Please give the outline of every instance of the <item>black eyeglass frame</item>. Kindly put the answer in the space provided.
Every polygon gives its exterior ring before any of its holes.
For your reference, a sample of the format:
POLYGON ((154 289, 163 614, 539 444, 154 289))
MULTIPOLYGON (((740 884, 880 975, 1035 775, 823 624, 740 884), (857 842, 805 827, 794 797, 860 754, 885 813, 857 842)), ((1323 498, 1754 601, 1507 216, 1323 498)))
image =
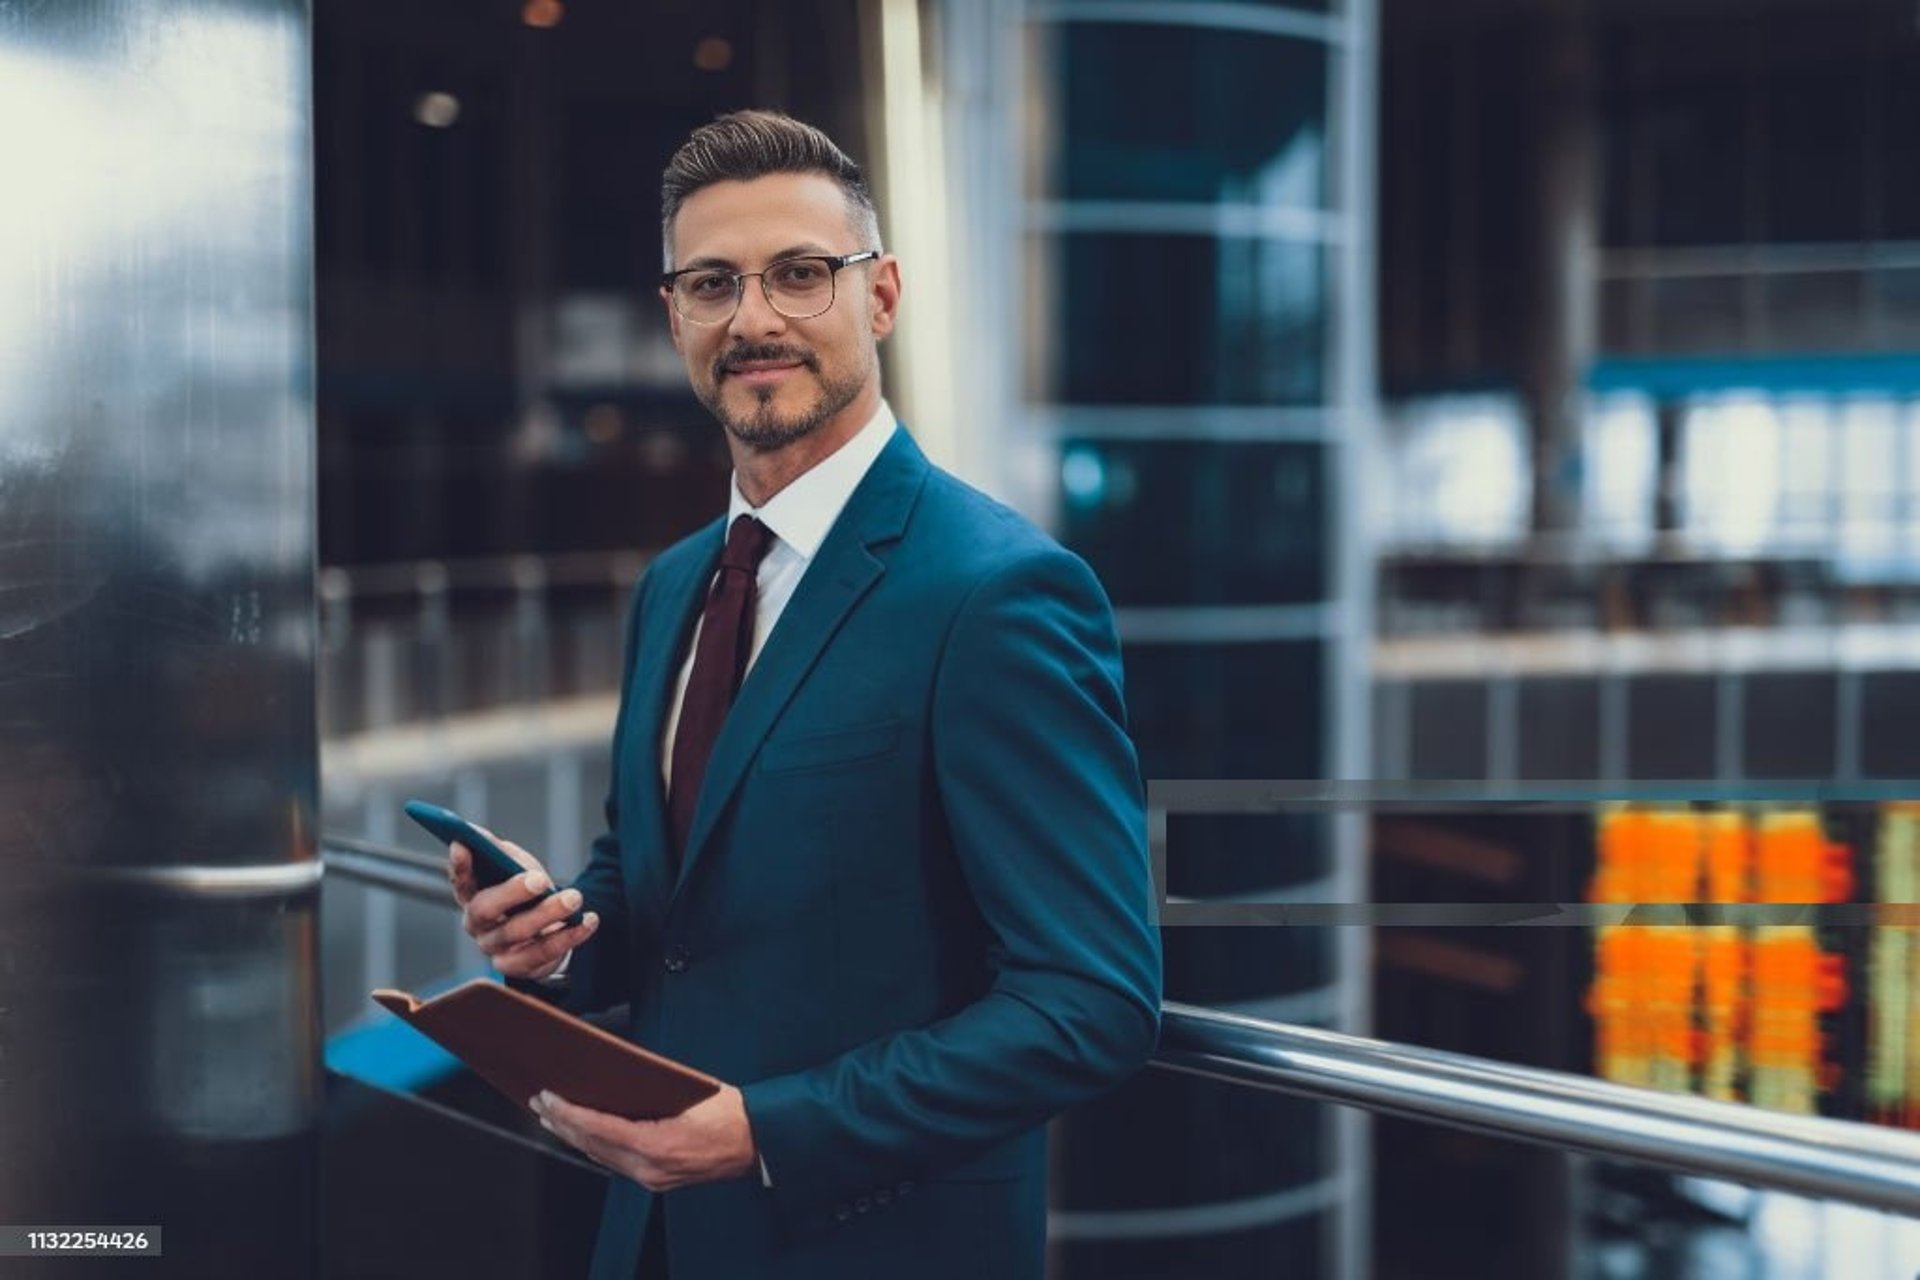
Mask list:
POLYGON ((866 250, 844 255, 814 254, 799 254, 783 258, 756 272, 736 272, 708 266, 696 266, 663 273, 659 283, 672 301, 676 312, 689 323, 705 325, 729 323, 736 314, 744 298, 745 279, 758 276, 766 302, 775 312, 790 320, 810 319, 826 313, 837 299, 837 276, 841 269, 860 262, 880 259, 881 250, 866 250), (782 310, 774 300, 766 281, 767 274, 782 266, 798 262, 822 262, 828 265, 830 282, 833 286, 826 306, 808 316, 793 316, 782 310), (679 307, 674 285, 678 277, 696 273, 731 275, 734 285, 735 302, 725 317, 711 320, 702 320, 689 316, 679 307))

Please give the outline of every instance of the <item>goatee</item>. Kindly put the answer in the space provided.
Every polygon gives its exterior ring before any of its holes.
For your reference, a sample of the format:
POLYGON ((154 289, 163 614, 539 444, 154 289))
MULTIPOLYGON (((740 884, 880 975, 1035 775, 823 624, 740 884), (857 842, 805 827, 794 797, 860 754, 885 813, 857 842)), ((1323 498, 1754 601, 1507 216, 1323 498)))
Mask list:
POLYGON ((715 381, 700 393, 701 401, 734 439, 757 453, 773 452, 812 434, 857 398, 865 380, 853 375, 835 379, 822 373, 817 359, 808 353, 747 347, 734 350, 715 364, 715 381), (728 410, 721 389, 733 362, 746 362, 794 359, 817 377, 821 384, 812 404, 800 411, 784 415, 774 406, 780 387, 756 388, 754 409, 743 415, 728 410))

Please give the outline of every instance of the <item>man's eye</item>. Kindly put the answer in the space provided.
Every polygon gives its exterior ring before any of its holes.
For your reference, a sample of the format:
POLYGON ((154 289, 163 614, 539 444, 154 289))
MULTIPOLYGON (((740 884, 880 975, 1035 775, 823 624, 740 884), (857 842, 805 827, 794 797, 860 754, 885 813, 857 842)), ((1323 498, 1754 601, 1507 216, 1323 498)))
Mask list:
POLYGON ((825 277, 826 273, 822 265, 815 262, 795 262, 780 265, 774 272, 775 285, 791 287, 805 287, 819 285, 825 277))
POLYGON ((734 286, 731 275, 719 273, 709 273, 685 277, 685 287, 691 295, 697 298, 716 298, 724 296, 732 292, 734 286))

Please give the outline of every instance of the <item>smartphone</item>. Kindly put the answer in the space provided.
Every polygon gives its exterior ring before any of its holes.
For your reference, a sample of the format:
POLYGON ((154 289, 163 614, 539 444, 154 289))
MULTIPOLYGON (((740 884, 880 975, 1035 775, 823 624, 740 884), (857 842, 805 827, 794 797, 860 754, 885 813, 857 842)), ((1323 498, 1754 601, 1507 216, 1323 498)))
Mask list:
MULTIPOLYGON (((459 842, 470 851, 472 867, 477 884, 483 888, 499 885, 527 870, 476 826, 454 811, 416 799, 404 802, 404 813, 443 843, 459 842)), ((583 923, 584 907, 567 918, 566 925, 570 927, 583 923)), ((555 886, 539 899, 532 900, 509 914, 515 914, 532 906, 559 889, 555 886)))

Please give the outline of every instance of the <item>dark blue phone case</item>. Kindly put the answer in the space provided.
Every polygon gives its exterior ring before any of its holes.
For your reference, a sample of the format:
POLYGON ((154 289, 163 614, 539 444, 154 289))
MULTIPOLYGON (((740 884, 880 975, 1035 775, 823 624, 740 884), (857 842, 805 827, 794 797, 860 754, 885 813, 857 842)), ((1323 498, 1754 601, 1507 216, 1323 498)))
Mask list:
MULTIPOLYGON (((475 880, 483 888, 502 884, 526 869, 470 822, 452 810, 416 799, 406 801, 402 809, 411 819, 445 844, 459 842, 471 852, 475 880)), ((584 918, 584 908, 569 916, 566 923, 569 927, 580 924, 584 918)), ((527 909, 558 890, 556 886, 540 899, 531 901, 511 914, 527 909)))

